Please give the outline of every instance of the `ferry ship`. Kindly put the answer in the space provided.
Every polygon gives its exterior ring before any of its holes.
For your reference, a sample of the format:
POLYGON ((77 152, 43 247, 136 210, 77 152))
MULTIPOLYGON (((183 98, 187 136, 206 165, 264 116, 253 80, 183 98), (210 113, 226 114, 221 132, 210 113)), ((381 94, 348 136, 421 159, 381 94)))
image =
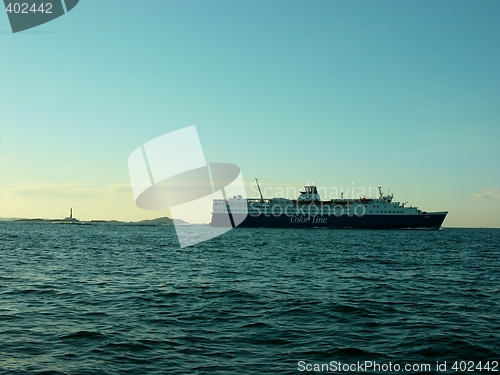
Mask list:
POLYGON ((305 186, 296 200, 281 198, 264 199, 256 178, 260 198, 247 199, 240 195, 229 198, 213 200, 211 226, 220 227, 275 227, 279 228, 298 227, 352 228, 369 229, 423 228, 432 229, 439 229, 449 211, 433 212, 426 212, 412 206, 407 207, 405 203, 393 202, 393 194, 384 195, 380 185, 378 188, 379 198, 370 198, 344 199, 343 192, 340 199, 322 201, 316 186, 305 186))

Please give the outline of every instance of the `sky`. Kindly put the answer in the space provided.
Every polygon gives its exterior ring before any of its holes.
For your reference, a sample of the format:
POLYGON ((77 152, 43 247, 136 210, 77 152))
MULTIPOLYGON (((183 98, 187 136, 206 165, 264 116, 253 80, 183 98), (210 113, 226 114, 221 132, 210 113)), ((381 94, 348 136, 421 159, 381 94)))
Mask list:
POLYGON ((165 216, 169 211, 147 211, 135 206, 128 173, 128 158, 135 149, 158 136, 195 124, 206 161, 232 163, 240 166, 249 196, 258 196, 253 181, 257 177, 267 197, 283 194, 291 199, 304 184, 315 184, 329 192, 353 190, 351 197, 380 185, 398 200, 428 211, 449 211, 444 227, 500 227, 500 1, 479 1, 246 1, 82 0, 71 12, 39 27, 12 34, 6 13, 0 11, 0 217, 59 218, 68 215, 69 207, 80 220, 102 219, 135 220, 165 216))

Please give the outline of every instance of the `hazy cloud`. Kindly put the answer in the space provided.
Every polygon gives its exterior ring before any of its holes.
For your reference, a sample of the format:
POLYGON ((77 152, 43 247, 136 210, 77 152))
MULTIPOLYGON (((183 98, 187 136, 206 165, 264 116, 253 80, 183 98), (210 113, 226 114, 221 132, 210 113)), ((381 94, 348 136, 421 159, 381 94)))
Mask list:
POLYGON ((486 190, 486 192, 482 194, 475 194, 474 197, 483 199, 496 200, 500 200, 500 188, 496 188, 492 189, 486 190))

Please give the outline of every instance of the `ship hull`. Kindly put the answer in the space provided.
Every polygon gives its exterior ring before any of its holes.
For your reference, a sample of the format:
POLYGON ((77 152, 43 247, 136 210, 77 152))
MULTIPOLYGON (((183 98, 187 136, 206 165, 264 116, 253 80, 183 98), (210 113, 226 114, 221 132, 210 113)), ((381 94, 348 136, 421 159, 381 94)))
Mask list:
MULTIPOLYGON (((433 229, 439 229, 445 219, 447 212, 434 212, 418 215, 365 215, 361 216, 351 215, 275 215, 269 214, 251 215, 237 214, 233 213, 234 222, 242 222, 237 227, 262 227, 285 228, 313 228, 317 227, 332 228, 386 229, 422 228, 433 229)), ((227 215, 214 213, 212 217, 211 225, 221 227, 227 226, 227 215)))

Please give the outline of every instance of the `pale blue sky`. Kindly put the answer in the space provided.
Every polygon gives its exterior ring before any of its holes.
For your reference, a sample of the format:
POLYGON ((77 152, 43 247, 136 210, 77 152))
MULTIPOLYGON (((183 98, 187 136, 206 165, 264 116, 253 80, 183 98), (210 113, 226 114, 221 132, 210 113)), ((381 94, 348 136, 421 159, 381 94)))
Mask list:
POLYGON ((194 1, 130 0, 110 1, 82 0, 72 11, 48 24, 12 35, 5 12, 0 15, 0 180, 2 217, 60 217, 71 205, 81 219, 110 218, 129 220, 163 215, 136 208, 128 184, 127 156, 142 143, 173 130, 196 124, 207 161, 235 163, 241 167, 244 179, 250 183, 258 176, 263 186, 297 186, 310 182, 327 187, 361 186, 390 188, 398 201, 407 201, 425 210, 450 210, 444 226, 500 226, 500 22, 500 1, 194 1))

